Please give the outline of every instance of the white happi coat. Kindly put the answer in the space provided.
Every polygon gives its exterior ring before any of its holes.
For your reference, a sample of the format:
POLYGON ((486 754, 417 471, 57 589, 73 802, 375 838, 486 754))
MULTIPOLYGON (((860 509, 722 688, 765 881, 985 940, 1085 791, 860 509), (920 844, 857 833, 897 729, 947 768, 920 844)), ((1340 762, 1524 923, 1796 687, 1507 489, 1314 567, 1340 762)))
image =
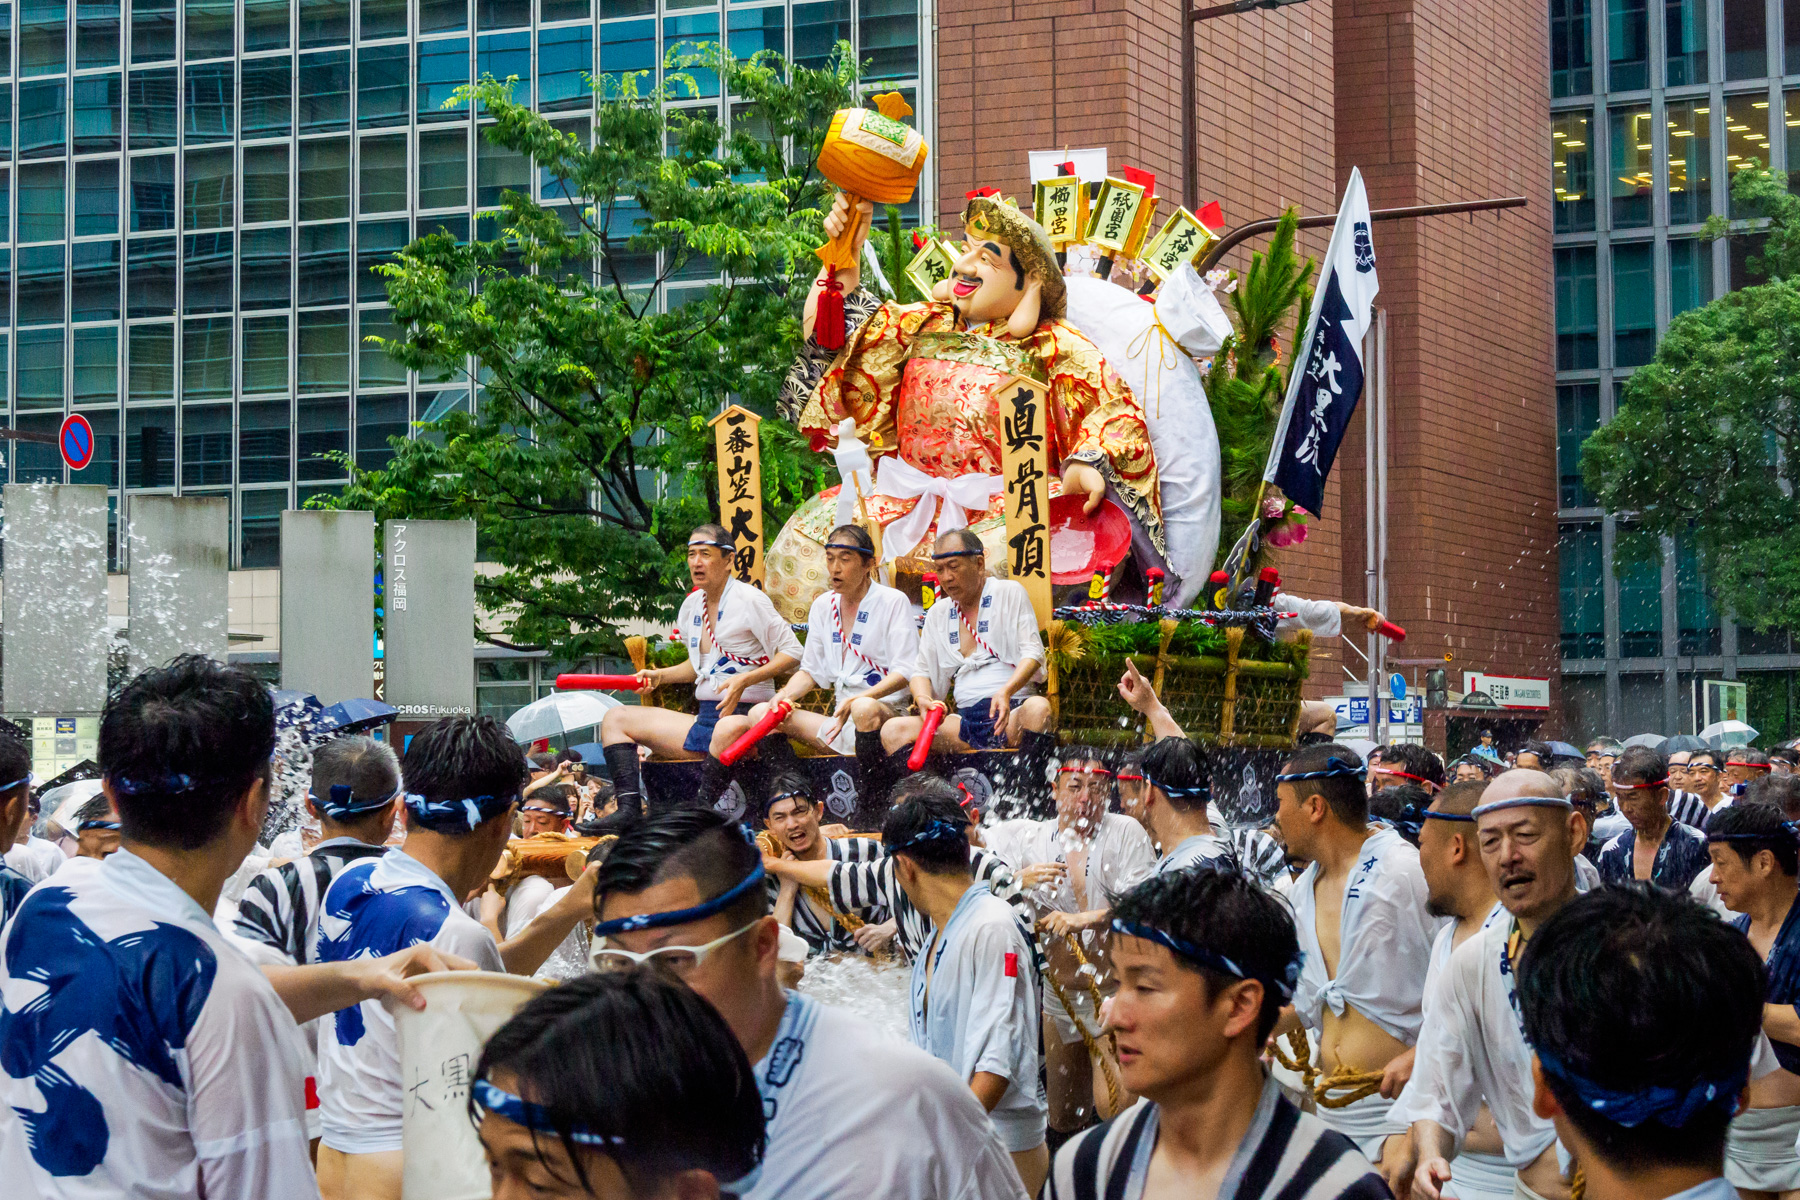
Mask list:
POLYGON ((893 671, 909 678, 916 672, 919 640, 911 603, 896 589, 872 582, 852 618, 847 618, 843 597, 831 590, 815 598, 809 611, 808 634, 800 666, 820 687, 831 688, 838 703, 867 692, 893 671))
MULTIPOLYGON (((1027 890, 1027 895, 1041 907, 1066 912, 1087 911, 1110 906, 1112 898, 1130 889, 1153 872, 1157 858, 1152 841, 1137 820, 1115 813, 1106 813, 1087 847, 1085 895, 1077 896, 1068 877, 1027 890)), ((1057 819, 1043 820, 1017 819, 998 823, 982 833, 988 849, 1000 855, 1017 872, 1034 864, 1066 861, 1068 851, 1081 845, 1075 834, 1060 831, 1057 819)))
MULTIPOLYGON (((696 667, 695 697, 699 701, 718 701, 729 676, 751 672, 777 654, 786 654, 798 661, 804 655, 798 639, 764 592, 732 577, 721 594, 715 620, 717 644, 702 646, 707 598, 703 589, 691 590, 679 609, 676 626, 687 645, 689 660, 696 667)), ((739 699, 744 706, 770 700, 775 694, 774 683, 767 680, 745 689, 739 699)))
POLYGON ((1023 697, 1035 693, 1035 682, 1044 677, 1041 666, 1047 660, 1033 607, 1025 588, 1015 581, 987 578, 976 611, 967 615, 978 637, 986 646, 964 646, 957 605, 944 595, 926 613, 920 641, 917 674, 928 675, 933 696, 945 697, 954 681, 954 698, 959 711, 968 713, 1003 689, 1021 662, 1030 659, 1040 664, 1040 671, 1016 696, 1023 697))
POLYGON ((1045 1141, 1047 1107, 1039 1081, 1038 984, 1031 948, 1008 903, 991 894, 986 884, 976 882, 964 893, 948 921, 912 966, 910 1027, 913 1043, 949 1065, 965 1082, 981 1071, 1006 1078, 1010 1086, 989 1115, 1009 1152, 1029 1151, 1045 1141))

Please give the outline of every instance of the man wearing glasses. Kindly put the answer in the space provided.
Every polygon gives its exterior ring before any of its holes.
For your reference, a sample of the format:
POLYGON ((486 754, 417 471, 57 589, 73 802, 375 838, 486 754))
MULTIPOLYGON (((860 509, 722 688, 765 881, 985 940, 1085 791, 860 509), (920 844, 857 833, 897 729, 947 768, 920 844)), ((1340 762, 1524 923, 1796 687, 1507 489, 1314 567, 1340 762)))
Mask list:
POLYGON ((941 1062, 849 1014, 780 987, 777 977, 779 926, 770 912, 762 857, 747 831, 710 810, 681 809, 660 814, 622 833, 597 874, 593 961, 599 971, 647 965, 684 982, 720 1012, 753 1063, 767 1121, 767 1145, 760 1179, 742 1200, 865 1200, 876 1185, 881 1195, 899 1197, 974 1197, 1022 1200, 1026 1192, 984 1109, 968 1086, 941 1062))

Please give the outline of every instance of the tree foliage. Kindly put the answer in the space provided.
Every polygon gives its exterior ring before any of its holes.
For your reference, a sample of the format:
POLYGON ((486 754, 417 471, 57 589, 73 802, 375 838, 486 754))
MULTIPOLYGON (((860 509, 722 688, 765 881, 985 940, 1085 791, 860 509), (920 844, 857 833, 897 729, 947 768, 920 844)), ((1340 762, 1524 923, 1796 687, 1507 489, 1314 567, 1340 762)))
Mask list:
MULTIPOLYGON (((854 102, 858 81, 847 43, 827 71, 791 66, 766 53, 741 62, 712 45, 674 47, 660 90, 632 75, 599 79, 592 146, 510 99, 511 85, 488 78, 458 94, 496 119, 483 136, 527 158, 546 181, 543 204, 509 190, 501 197, 495 236, 462 244, 442 233, 418 239, 384 267, 398 335, 386 349, 425 379, 473 373, 480 389, 473 413, 457 411, 430 423, 380 471, 356 471, 336 507, 374 510, 378 519, 475 519, 482 554, 498 568, 476 579, 480 603, 504 614, 507 637, 573 657, 618 651, 620 618, 668 619, 688 583, 678 550, 692 526, 717 513, 712 418, 732 400, 769 416, 799 339, 799 306, 819 263, 813 255, 830 186, 812 167, 833 112, 854 102), (728 130, 712 108, 680 110, 658 102, 696 93, 715 77, 734 98, 728 130)), ((823 464, 782 421, 761 426, 766 534, 771 537, 798 502, 826 485, 823 464)))
MULTIPOLYGON (((1768 282, 1740 289, 1673 318, 1652 362, 1629 377, 1617 415, 1584 442, 1581 467, 1588 486, 1606 510, 1630 517, 1635 527, 1655 534, 1688 536, 1722 605, 1745 625, 1800 628, 1800 510, 1792 487, 1800 434, 1794 399, 1800 395, 1800 198, 1788 192, 1786 174, 1752 166, 1733 179, 1734 204, 1766 218, 1766 239, 1749 267, 1768 275, 1768 282)), ((1763 229, 1713 218, 1706 236, 1753 236, 1763 229)))

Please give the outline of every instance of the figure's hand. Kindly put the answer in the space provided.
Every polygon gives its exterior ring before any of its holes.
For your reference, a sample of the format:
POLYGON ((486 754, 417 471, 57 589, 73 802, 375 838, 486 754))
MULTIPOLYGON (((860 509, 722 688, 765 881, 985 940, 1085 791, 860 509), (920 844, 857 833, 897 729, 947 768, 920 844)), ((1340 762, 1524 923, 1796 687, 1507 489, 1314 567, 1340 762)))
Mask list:
POLYGON ((1410 1133, 1390 1134, 1383 1143, 1378 1169, 1397 1200, 1410 1200, 1417 1162, 1410 1133))
MULTIPOLYGON (((834 200, 833 205, 824 222, 824 231, 829 238, 834 240, 842 235, 849 227, 852 220, 850 198, 846 193, 839 192, 834 200)), ((865 216, 873 216, 873 202, 866 200, 859 200, 855 206, 856 212, 865 216)), ((864 232, 858 239, 855 249, 860 252, 862 242, 866 239, 869 226, 865 223, 862 227, 864 232)))
POLYGON ((1090 515, 1096 511, 1105 497, 1106 484, 1103 476, 1095 467, 1083 462, 1072 461, 1065 464, 1062 474, 1061 487, 1063 494, 1079 494, 1087 497, 1083 509, 1084 515, 1090 515))
POLYGON ((1449 1162, 1439 1156, 1422 1161, 1415 1169, 1412 1182, 1412 1194, 1419 1200, 1441 1200, 1442 1189, 1451 1179, 1451 1170, 1449 1162))
POLYGON ((849 714, 854 697, 843 701, 839 704, 831 719, 820 729, 818 736, 820 742, 828 744, 837 736, 849 714))
POLYGON ((990 698, 989 704, 994 733, 997 738, 1006 738, 1012 709, 1010 693, 1003 690, 990 698))
POLYGON ((831 839, 841 838, 849 836, 851 831, 844 825, 840 823, 821 824, 819 831, 821 836, 831 839))
POLYGON ((1150 683, 1140 674, 1132 660, 1128 657, 1126 663, 1126 669, 1118 684, 1119 695, 1133 710, 1146 715, 1162 706, 1150 683))
POLYGON ((1413 1074, 1416 1057, 1416 1047, 1410 1047, 1389 1062, 1384 1070, 1379 1092, 1382 1097, 1390 1100, 1397 1098, 1413 1074))
POLYGON ((1337 605, 1339 609, 1343 626, 1347 628, 1358 623, 1367 632, 1375 632, 1385 620, 1385 615, 1375 609, 1360 607, 1338 602, 1337 605))
POLYGON ((866 924, 852 932, 852 936, 859 947, 867 953, 874 954, 887 947, 897 934, 897 923, 894 919, 878 924, 866 924))
POLYGON ((1058 883, 1067 877, 1067 866, 1063 863, 1050 862, 1029 865, 1018 872, 1016 879, 1021 886, 1031 888, 1053 883, 1058 883))
POLYGON ((639 682, 641 690, 649 690, 660 686, 661 673, 659 669, 646 669, 635 672, 635 676, 639 682))
POLYGON ((732 676, 725 685, 718 701, 717 715, 724 717, 732 715, 746 686, 746 676, 732 676))
POLYGON ((479 919, 484 924, 498 924, 505 907, 505 900, 490 883, 480 895, 479 910, 479 919))

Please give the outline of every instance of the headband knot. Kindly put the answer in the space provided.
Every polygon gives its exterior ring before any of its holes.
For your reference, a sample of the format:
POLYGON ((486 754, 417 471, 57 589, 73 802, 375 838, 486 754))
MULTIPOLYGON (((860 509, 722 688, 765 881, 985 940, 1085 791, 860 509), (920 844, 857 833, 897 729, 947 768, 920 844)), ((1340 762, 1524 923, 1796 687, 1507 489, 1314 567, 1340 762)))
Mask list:
POLYGON ((328 797, 321 797, 315 792, 309 791, 308 795, 324 816, 337 821, 378 810, 393 801, 399 793, 399 787, 378 798, 355 799, 351 785, 335 784, 328 789, 328 797))
POLYGON ((1724 1108, 1731 1115, 1736 1115, 1739 1099, 1748 1079, 1748 1063, 1722 1079, 1702 1080, 1685 1087, 1651 1086, 1631 1091, 1618 1091, 1584 1078, 1543 1048, 1534 1048, 1544 1072, 1573 1092, 1581 1104, 1602 1118, 1631 1129, 1650 1121, 1678 1130, 1709 1108, 1724 1108))
POLYGON ((472 831, 485 821, 499 815, 519 800, 519 793, 500 795, 492 794, 453 800, 433 801, 419 794, 407 793, 404 798, 407 809, 426 827, 435 831, 449 833, 472 831))

